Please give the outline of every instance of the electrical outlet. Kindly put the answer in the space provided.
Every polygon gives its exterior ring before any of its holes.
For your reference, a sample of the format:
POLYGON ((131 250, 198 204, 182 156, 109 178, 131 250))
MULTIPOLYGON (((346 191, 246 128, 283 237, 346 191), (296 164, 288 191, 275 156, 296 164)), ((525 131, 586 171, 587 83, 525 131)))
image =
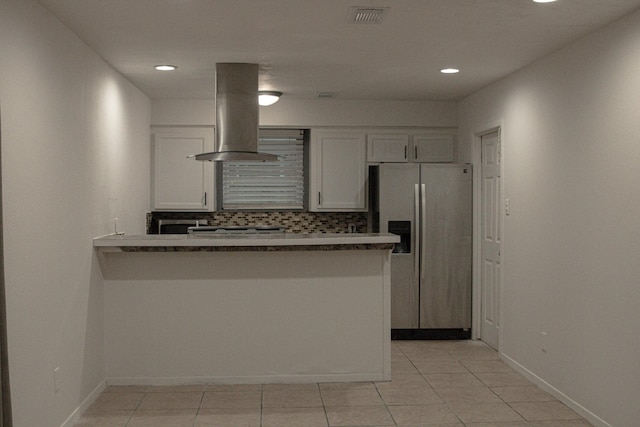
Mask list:
POLYGON ((356 225, 354 224, 348 224, 348 232, 351 233, 356 233, 357 229, 356 231, 356 225))
POLYGON ((507 198, 505 200, 505 215, 509 216, 511 213, 510 200, 511 199, 507 198))
POLYGON ((60 377, 60 367, 56 367, 53 371, 53 383, 54 393, 57 393, 60 389, 61 384, 60 377))
POLYGON ((548 336, 547 332, 543 332, 545 331, 541 332, 541 350, 543 353, 547 353, 548 336))

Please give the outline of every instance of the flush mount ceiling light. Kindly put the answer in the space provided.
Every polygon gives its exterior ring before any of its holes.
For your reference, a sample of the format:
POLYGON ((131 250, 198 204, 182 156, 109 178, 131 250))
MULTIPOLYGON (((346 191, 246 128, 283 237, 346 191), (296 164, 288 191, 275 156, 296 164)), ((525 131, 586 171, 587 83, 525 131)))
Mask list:
POLYGON ((440 70, 441 73, 446 74, 455 74, 460 72, 460 70, 456 68, 444 68, 440 70))
POLYGON ((555 0, 532 0, 536 3, 551 3, 557 1, 555 0))
POLYGON ((173 71, 177 69, 177 66, 173 65, 165 64, 161 64, 163 65, 156 65, 154 68, 159 71, 173 71))
POLYGON ((259 91, 258 94, 259 106, 268 106, 273 104, 277 102, 282 94, 282 92, 276 91, 259 91))

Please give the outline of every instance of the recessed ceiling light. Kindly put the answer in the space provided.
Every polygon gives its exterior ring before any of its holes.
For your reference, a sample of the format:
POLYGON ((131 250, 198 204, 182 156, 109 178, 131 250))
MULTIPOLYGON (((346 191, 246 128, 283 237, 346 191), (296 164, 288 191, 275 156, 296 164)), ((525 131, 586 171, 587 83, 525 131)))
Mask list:
POLYGON ((177 66, 173 65, 165 64, 161 65, 156 65, 155 68, 156 70, 161 71, 173 71, 177 69, 177 66))
POLYGON ((440 70, 441 73, 446 74, 452 74, 459 73, 460 70, 456 68, 444 68, 440 70))

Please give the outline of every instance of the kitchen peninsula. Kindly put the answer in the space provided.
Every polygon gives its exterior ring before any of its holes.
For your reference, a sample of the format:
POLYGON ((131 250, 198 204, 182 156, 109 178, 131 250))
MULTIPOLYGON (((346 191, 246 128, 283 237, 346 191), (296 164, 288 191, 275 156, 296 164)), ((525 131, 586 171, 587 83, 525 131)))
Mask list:
POLYGON ((400 238, 391 234, 304 234, 285 233, 276 235, 234 235, 218 236, 167 235, 109 236, 95 239, 94 244, 104 278, 106 375, 111 385, 155 385, 213 383, 224 384, 289 382, 380 381, 390 380, 390 252, 400 238))

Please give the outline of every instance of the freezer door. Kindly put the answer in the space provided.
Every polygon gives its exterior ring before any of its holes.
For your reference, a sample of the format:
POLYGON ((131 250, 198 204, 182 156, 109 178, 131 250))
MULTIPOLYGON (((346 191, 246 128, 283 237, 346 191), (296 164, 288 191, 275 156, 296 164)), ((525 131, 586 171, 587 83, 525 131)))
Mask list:
POLYGON ((379 169, 379 188, 380 232, 394 232, 400 234, 403 244, 397 246, 391 257, 391 329, 416 329, 419 325, 419 257, 416 203, 419 195, 416 191, 419 183, 420 173, 419 165, 403 164, 380 164, 379 169))
POLYGON ((448 165, 422 164, 421 169, 421 178, 424 191, 421 195, 421 203, 424 207, 420 220, 422 224, 421 243, 420 328, 430 329, 451 328, 471 328, 471 275, 472 253, 472 171, 470 165, 448 165))

